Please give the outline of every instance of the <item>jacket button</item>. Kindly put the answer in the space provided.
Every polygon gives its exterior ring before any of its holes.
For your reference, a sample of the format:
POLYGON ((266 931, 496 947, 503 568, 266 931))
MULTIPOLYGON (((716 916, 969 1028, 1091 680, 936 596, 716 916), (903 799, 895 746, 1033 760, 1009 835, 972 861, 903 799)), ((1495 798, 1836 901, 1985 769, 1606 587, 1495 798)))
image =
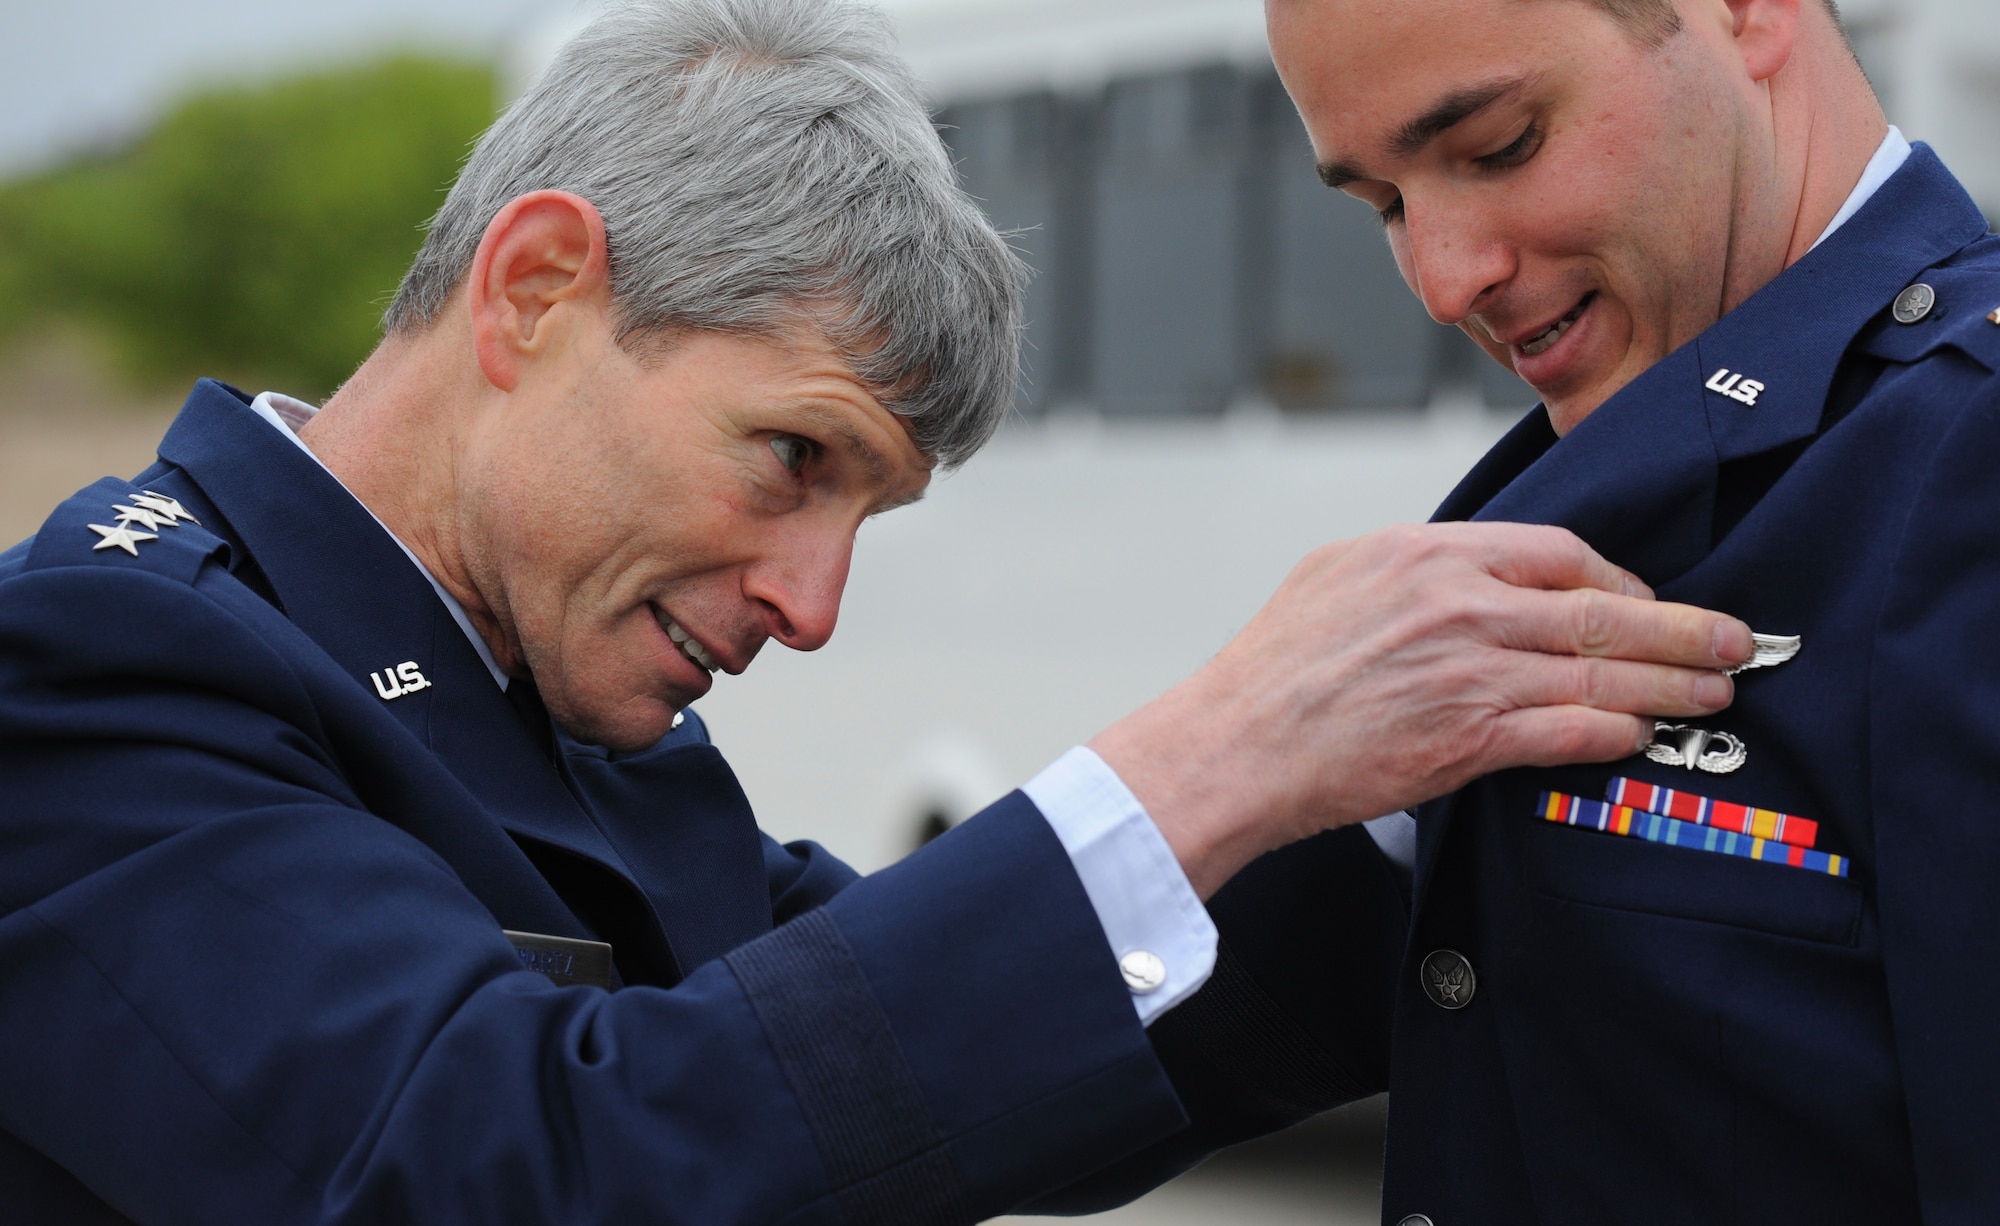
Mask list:
POLYGON ((1398 1221, 1397 1226, 1434 1226, 1433 1221, 1426 1215, 1418 1213, 1409 1215, 1398 1221))
POLYGON ((1422 987, 1429 999, 1440 1008, 1455 1010, 1463 1008, 1472 1000, 1476 990, 1476 979, 1472 965, 1462 954, 1452 949, 1443 948, 1432 951, 1423 961, 1420 972, 1422 987))
POLYGON ((1909 325, 1919 322, 1929 315, 1936 302, 1935 290, 1927 284, 1917 283, 1909 286, 1898 295, 1892 306, 1892 317, 1900 324, 1909 325))

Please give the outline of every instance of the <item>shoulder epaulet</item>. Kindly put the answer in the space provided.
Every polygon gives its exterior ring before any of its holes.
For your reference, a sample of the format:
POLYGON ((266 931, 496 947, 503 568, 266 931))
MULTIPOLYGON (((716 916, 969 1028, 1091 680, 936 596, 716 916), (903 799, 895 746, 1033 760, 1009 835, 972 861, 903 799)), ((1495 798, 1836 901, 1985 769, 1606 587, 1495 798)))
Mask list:
POLYGON ((1862 335, 1862 348, 1872 355, 1900 363, 1914 363, 1945 347, 1958 349, 1994 373, 2000 373, 2000 240, 1990 235, 1960 252, 1950 262, 1925 270, 1891 302, 1862 335))
POLYGON ((227 564, 228 543, 206 529, 178 500, 115 478, 104 478, 78 492, 55 509, 37 533, 23 569, 32 570, 60 566, 99 565, 134 567, 190 583, 211 558, 227 564))

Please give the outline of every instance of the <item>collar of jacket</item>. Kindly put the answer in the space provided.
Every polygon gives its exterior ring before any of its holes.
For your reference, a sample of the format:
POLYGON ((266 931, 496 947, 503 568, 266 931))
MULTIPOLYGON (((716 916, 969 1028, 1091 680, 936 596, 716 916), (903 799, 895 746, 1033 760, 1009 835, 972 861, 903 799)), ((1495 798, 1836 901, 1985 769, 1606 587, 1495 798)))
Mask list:
POLYGON ((1683 574, 1710 552, 1717 470, 1726 461, 1755 455, 1817 434, 1835 370, 1856 337, 1918 274, 1986 234, 1986 219, 1927 145, 1918 143, 1906 163, 1839 230, 1714 325, 1647 370, 1559 440, 1540 405, 1495 446, 1440 506, 1433 521, 1471 519, 1555 524, 1571 529, 1605 556, 1657 587, 1683 574), (1764 386, 1751 406, 1707 386, 1732 374, 1764 386))
POLYGON ((209 379, 198 384, 159 447, 161 459, 183 470, 223 522, 212 526, 262 571, 285 614, 436 756, 547 873, 549 857, 622 881, 630 898, 622 914, 653 913, 648 924, 621 924, 613 943, 625 978, 668 983, 681 977, 655 903, 600 825, 599 816, 566 785, 564 764, 552 764, 427 581, 372 515, 325 470, 253 413, 242 393, 209 379), (426 684, 410 690, 395 670, 411 663, 426 684))

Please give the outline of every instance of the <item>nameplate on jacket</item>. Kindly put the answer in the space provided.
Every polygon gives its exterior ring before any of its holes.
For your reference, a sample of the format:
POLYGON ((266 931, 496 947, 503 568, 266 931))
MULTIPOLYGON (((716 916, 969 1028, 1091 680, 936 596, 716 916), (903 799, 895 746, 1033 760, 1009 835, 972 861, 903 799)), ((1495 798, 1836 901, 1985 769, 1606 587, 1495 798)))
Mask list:
POLYGON ((523 969, 541 973, 559 986, 584 985, 610 989, 612 985, 612 945, 605 943, 509 930, 503 932, 513 946, 523 969))

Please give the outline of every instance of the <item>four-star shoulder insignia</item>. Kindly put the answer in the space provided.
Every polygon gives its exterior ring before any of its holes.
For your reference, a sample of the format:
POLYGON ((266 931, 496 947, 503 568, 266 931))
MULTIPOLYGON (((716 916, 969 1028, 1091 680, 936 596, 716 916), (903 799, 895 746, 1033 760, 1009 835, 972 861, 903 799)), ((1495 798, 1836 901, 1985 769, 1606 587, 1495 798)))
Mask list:
POLYGON ((130 505, 118 504, 113 505, 115 525, 87 524, 88 528, 99 535, 100 539, 92 546, 94 550, 119 548, 136 557, 139 543, 158 539, 157 528, 176 527, 182 522, 200 524, 177 500, 146 491, 131 495, 130 505))
POLYGON ((115 527, 96 524, 86 525, 102 538, 92 547, 96 551, 114 547, 121 548, 133 556, 138 556, 137 543, 158 539, 157 534, 134 530, 129 522, 121 520, 115 527))

